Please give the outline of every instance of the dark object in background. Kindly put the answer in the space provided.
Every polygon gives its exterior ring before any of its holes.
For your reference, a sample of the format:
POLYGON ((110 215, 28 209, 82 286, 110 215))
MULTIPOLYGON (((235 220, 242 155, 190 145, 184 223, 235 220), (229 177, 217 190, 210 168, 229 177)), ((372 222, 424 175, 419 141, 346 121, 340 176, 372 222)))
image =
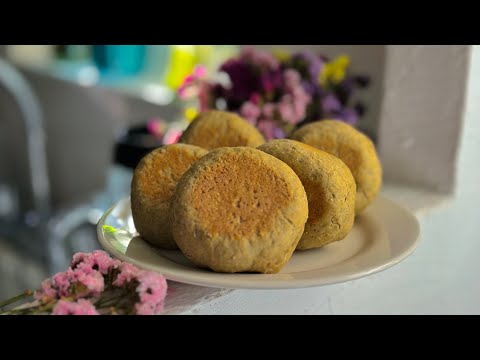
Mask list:
POLYGON ((147 154, 157 148, 163 145, 163 137, 156 136, 150 133, 146 125, 143 125, 130 128, 118 138, 115 144, 114 157, 115 155, 114 162, 125 166, 134 169, 142 158, 147 154))

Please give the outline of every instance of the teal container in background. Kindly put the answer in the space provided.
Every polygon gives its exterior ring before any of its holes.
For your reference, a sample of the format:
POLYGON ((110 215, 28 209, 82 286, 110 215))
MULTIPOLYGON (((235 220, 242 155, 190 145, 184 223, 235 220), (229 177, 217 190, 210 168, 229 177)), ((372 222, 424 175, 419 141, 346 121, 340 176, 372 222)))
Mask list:
POLYGON ((170 64, 170 45, 148 45, 146 54, 146 58, 145 62, 144 71, 145 76, 150 80, 156 83, 163 83, 164 81, 165 74, 170 64))
POLYGON ((101 72, 113 73, 120 75, 135 75, 142 71, 145 63, 145 58, 147 49, 147 45, 93 45, 92 54, 93 52, 93 58, 95 63, 101 72))

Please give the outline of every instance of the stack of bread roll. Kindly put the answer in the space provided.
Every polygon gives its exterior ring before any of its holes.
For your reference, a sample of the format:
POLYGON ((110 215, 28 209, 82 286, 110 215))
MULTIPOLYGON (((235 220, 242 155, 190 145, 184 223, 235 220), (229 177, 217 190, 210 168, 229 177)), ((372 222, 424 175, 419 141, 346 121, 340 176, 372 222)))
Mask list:
POLYGON ((345 239, 353 227, 355 215, 363 211, 376 198, 381 186, 382 170, 375 148, 370 139, 353 127, 340 121, 324 120, 307 124, 293 133, 290 139, 266 141, 258 130, 236 114, 221 111, 209 110, 198 115, 183 134, 178 143, 156 149, 141 160, 134 173, 131 188, 132 213, 136 229, 146 242, 163 249, 179 249, 194 264, 217 272, 234 273, 239 272, 278 273, 290 259, 294 251, 318 248, 333 242, 345 239))

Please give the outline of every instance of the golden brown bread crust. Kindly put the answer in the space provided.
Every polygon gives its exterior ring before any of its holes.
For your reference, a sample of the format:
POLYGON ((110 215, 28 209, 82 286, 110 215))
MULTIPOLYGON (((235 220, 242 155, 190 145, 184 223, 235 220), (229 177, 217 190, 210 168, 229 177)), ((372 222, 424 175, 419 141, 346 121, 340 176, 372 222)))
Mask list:
POLYGON ((305 189, 309 205, 309 216, 304 233, 296 249, 302 250, 320 247, 332 242, 344 239, 352 229, 355 215, 355 182, 349 169, 341 160, 325 152, 293 140, 282 139, 284 140, 274 140, 262 145, 258 149, 274 156, 283 161, 293 169, 300 179, 305 189))
POLYGON ((327 152, 339 158, 348 166, 352 173, 356 183, 357 188, 356 209, 357 214, 366 208, 376 197, 380 190, 382 182, 382 168, 373 143, 369 138, 353 127, 343 122, 334 120, 322 120, 305 125, 292 134, 291 139, 296 140, 327 152))
POLYGON ((303 232, 308 215, 308 204, 306 194, 298 177, 287 165, 274 157, 258 150, 247 147, 230 147, 213 150, 192 166, 184 175, 179 182, 172 201, 171 211, 172 217, 172 233, 176 242, 186 257, 199 266, 209 268, 215 271, 228 273, 243 272, 277 273, 289 260, 303 232))
POLYGON ((181 136, 178 142, 196 145, 209 150, 221 147, 227 147, 244 146, 257 147, 266 141, 259 131, 245 120, 236 114, 229 112, 214 110, 209 110, 201 113, 197 116, 181 136))
POLYGON ((170 201, 177 183, 185 171, 196 161, 208 152, 204 149, 196 146, 184 144, 172 144, 157 149, 146 155, 140 162, 135 170, 131 185, 131 202, 133 219, 137 230, 144 239, 152 244, 165 249, 176 249, 177 247, 171 235, 169 217, 169 211, 170 201))

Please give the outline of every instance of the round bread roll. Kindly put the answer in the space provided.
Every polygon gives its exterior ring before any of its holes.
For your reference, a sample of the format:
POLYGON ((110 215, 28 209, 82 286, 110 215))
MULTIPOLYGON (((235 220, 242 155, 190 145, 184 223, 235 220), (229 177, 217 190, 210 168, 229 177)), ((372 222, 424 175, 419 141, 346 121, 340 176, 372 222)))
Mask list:
POLYGON ((242 146, 257 147, 266 141, 259 131, 245 120, 236 114, 229 112, 213 110, 209 110, 201 113, 195 118, 182 135, 178 142, 200 146, 209 150, 221 147, 229 147, 242 146))
POLYGON ((144 240, 163 249, 173 249, 177 248, 170 231, 169 210, 171 199, 178 181, 187 169, 196 161, 208 152, 204 149, 196 146, 184 144, 171 144, 157 149, 146 155, 139 163, 135 170, 131 185, 131 204, 134 223, 137 230, 144 240))
POLYGON ((341 160, 327 153, 296 141, 284 139, 282 140, 274 140, 262 145, 258 149, 272 155, 281 160, 291 167, 301 180, 307 194, 309 209, 309 217, 305 226, 305 230, 297 246, 301 250, 320 247, 332 242, 344 239, 352 229, 355 216, 355 200, 356 188, 354 179, 349 169, 341 160))
POLYGON ((179 181, 172 203, 172 233, 178 246, 187 258, 200 267, 206 267, 218 272, 234 273, 244 272, 277 273, 289 260, 303 232, 308 216, 308 204, 306 194, 301 182, 293 170, 281 161, 270 155, 250 147, 231 147, 213 150, 192 166, 179 181))
POLYGON ((356 203, 355 210, 357 214, 366 208, 376 197, 380 190, 382 182, 382 168, 373 143, 368 137, 353 127, 341 121, 331 120, 322 120, 305 125, 292 134, 291 139, 299 141, 329 153, 341 159, 348 167, 352 173, 356 183, 356 203))

